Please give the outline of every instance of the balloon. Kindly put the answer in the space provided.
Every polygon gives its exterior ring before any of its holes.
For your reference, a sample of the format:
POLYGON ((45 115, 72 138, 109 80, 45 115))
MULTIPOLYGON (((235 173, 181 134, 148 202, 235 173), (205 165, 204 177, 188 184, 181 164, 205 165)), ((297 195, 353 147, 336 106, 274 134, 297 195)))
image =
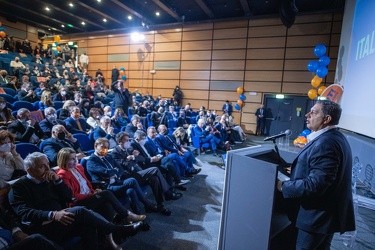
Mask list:
POLYGON ((308 70, 308 71, 312 72, 316 72, 317 68, 319 67, 319 63, 315 61, 310 61, 307 66, 308 70))
POLYGON ((239 104, 235 104, 235 106, 234 106, 236 110, 240 110, 241 108, 239 104))
POLYGON ((317 45, 314 49, 314 52, 315 56, 319 57, 319 58, 323 56, 326 52, 326 46, 322 44, 317 45))
POLYGON ((122 77, 122 80, 126 80, 126 76, 124 74, 122 77))
POLYGON ((54 37, 54 42, 58 42, 56 43, 60 42, 60 38, 61 40, 60 36, 56 35, 54 37))
POLYGON ((327 87, 325 86, 321 86, 319 87, 317 93, 318 91, 318 95, 321 95, 323 92, 327 87))
POLYGON ((301 136, 305 136, 305 137, 311 133, 311 130, 307 129, 305 129, 305 131, 304 129, 300 135, 301 136))
POLYGON ((314 77, 311 81, 311 85, 315 88, 319 86, 323 79, 318 77, 319 76, 314 76, 314 77))
POLYGON ((240 107, 242 107, 243 103, 243 101, 242 100, 238 100, 237 102, 240 107))
POLYGON ((242 94, 244 90, 243 89, 242 87, 238 87, 237 89, 237 93, 240 94, 242 94))
POLYGON ((120 70, 123 71, 125 70, 124 67, 121 67, 120 70))
POLYGON ((59 45, 58 42, 54 42, 53 45, 54 46, 58 46, 59 45))
POLYGON ((57 50, 54 50, 54 54, 56 57, 59 53, 57 50))
POLYGON ((4 31, 0 31, 0 37, 5 38, 6 37, 6 33, 4 31))
POLYGON ((4 27, 0 27, 0 31, 5 31, 5 28, 4 27))
POLYGON ((242 94, 239 96, 240 100, 245 101, 246 100, 246 96, 243 94, 242 94))
POLYGON ((327 56, 323 56, 319 58, 319 65, 322 66, 327 66, 330 62, 330 58, 327 56))
POLYGON ((314 89, 310 89, 308 92, 308 97, 311 99, 315 99, 317 96, 317 91, 314 89))
POLYGON ((124 75, 125 72, 123 71, 125 70, 121 70, 120 73, 122 75, 124 75))
POLYGON ((57 46, 56 49, 59 53, 61 51, 61 47, 59 46, 57 46))
POLYGON ((0 26, 2 26, 2 22, 0 20, 0 26))
POLYGON ((321 78, 325 77, 328 73, 328 69, 324 66, 320 67, 316 70, 316 75, 321 78))

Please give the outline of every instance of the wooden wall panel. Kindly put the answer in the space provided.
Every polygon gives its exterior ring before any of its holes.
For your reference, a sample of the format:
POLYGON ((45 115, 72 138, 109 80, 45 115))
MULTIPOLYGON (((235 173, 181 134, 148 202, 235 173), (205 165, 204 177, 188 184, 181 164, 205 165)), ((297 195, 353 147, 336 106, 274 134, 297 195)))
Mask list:
POLYGON ((157 61, 169 61, 167 60, 173 61, 180 60, 181 58, 181 52, 155 52, 154 55, 154 60, 157 61))
POLYGON ((214 23, 214 28, 217 29, 230 28, 243 27, 247 27, 248 23, 248 20, 238 20, 238 21, 220 22, 218 22, 214 23))
POLYGON ((246 50, 214 50, 212 55, 212 59, 215 60, 222 60, 229 59, 227 60, 234 59, 239 59, 237 60, 243 59, 241 60, 245 59, 246 55, 246 50))
POLYGON ((282 25, 280 18, 267 18, 263 19, 250 19, 249 22, 249 27, 258 26, 278 26, 282 25))
POLYGON ((246 71, 245 76, 245 80, 248 81, 280 81, 281 83, 282 77, 282 71, 246 71))
POLYGON ((87 50, 87 54, 88 56, 93 55, 100 55, 107 54, 108 47, 106 46, 104 47, 88 47, 87 50))
POLYGON ((126 36, 110 37, 108 39, 108 46, 119 45, 129 44, 129 40, 130 40, 128 35, 124 35, 126 36))
POLYGON ((158 43, 154 45, 154 50, 155 52, 166 51, 181 51, 181 42, 176 42, 172 43, 158 43))
POLYGON ((310 82, 313 77, 312 73, 306 70, 304 71, 284 71, 284 81, 287 82, 306 82, 310 83, 310 82))
POLYGON ((246 61, 240 60, 227 60, 225 61, 212 61, 212 70, 244 70, 245 62, 246 61))
POLYGON ((202 31, 194 31, 184 32, 182 38, 183 41, 191 41, 195 40, 199 41, 204 40, 211 40, 212 38, 212 30, 206 30, 202 31))
POLYGON ((210 100, 221 100, 223 103, 224 105, 225 100, 229 100, 235 102, 237 99, 238 101, 238 94, 237 92, 219 91, 211 91, 209 96, 210 100))
POLYGON ((246 48, 246 39, 226 39, 224 40, 214 40, 213 43, 213 49, 241 49, 246 48))
POLYGON ((201 90, 205 90, 209 89, 209 81, 190 80, 181 80, 180 82, 180 86, 182 90, 186 89, 190 89, 199 91, 201 90))
POLYGON ((265 38, 252 38, 248 39, 247 49, 248 48, 284 48, 285 46, 286 37, 269 37, 265 38))
POLYGON ((183 51, 188 50, 211 50, 212 48, 212 41, 210 40, 206 40, 208 41, 196 41, 186 42, 182 42, 182 49, 183 51))
POLYGON ((284 49, 248 49, 247 52, 247 59, 284 59, 284 49))
POLYGON ((228 80, 239 81, 243 81, 244 76, 243 71, 223 71, 225 70, 217 71, 213 71, 212 69, 211 74, 211 80, 228 80))
POLYGON ((183 51, 181 54, 181 60, 211 60, 211 51, 183 51))
POLYGON ((288 35, 292 36, 297 35, 309 35, 330 34, 331 28, 331 23, 329 22, 322 22, 322 23, 302 24, 294 24, 288 31, 288 35))
POLYGON ((153 87, 156 88, 170 88, 174 89, 175 87, 179 85, 179 80, 174 80, 168 79, 170 80, 163 80, 165 79, 161 80, 156 79, 154 80, 153 81, 153 87))
POLYGON ((245 90, 247 91, 251 91, 269 93, 281 93, 281 82, 260 82, 253 81, 249 82, 245 82, 244 87, 245 90))
POLYGON ((118 46, 108 46, 108 54, 118 54, 129 53, 129 49, 130 49, 129 45, 122 45, 118 46))
POLYGON ((184 24, 183 29, 184 32, 196 30, 211 30, 213 27, 213 23, 202 23, 198 24, 184 24))
POLYGON ((201 106, 208 107, 208 99, 204 100, 198 100, 194 99, 184 98, 182 102, 184 106, 185 105, 188 103, 192 104, 191 105, 191 108, 194 110, 199 110, 199 109, 201 106))
POLYGON ((284 61, 282 60, 247 60, 246 63, 246 70, 283 70, 283 65, 284 61))
MULTIPOLYGON (((99 68, 104 71, 107 70, 107 64, 106 62, 100 63, 95 63, 93 62, 89 64, 90 68, 90 69, 94 70, 95 69, 99 69, 99 68)), ((95 74, 94 75, 95 77, 95 74)))
POLYGON ((238 38, 243 38, 247 37, 247 32, 248 30, 245 26, 244 28, 240 28, 222 29, 218 29, 214 31, 214 35, 213 39, 226 39, 231 38, 229 39, 238 38))
POLYGON ((210 71, 181 71, 181 75, 180 77, 181 79, 190 80, 208 80, 210 76, 210 71))
POLYGON ((153 75, 154 77, 154 79, 179 79, 180 73, 179 71, 164 71, 160 70, 158 71, 153 75))
POLYGON ((314 47, 318 44, 324 44, 328 45, 330 41, 330 35, 309 35, 305 36, 292 36, 288 37, 287 42, 287 47, 302 47, 300 46, 307 47, 314 47))
POLYGON ((107 55, 91 55, 89 58, 91 62, 107 62, 107 58, 108 59, 107 55))
POLYGON ((192 90, 183 90, 184 98, 193 99, 201 99, 206 100, 204 99, 209 99, 209 91, 205 90, 198 91, 192 90))
POLYGON ((103 38, 99 39, 100 38, 96 38, 94 39, 88 39, 88 46, 90 47, 94 47, 98 46, 98 47, 102 46, 106 46, 108 45, 108 41, 107 38, 103 38))
POLYGON ((284 82, 282 91, 285 93, 298 94, 307 95, 308 90, 312 88, 310 83, 296 83, 284 82))
POLYGON ((281 25, 277 26, 272 26, 254 27, 249 27, 248 36, 249 37, 270 37, 285 36, 287 30, 285 26, 281 25))
POLYGON ((181 41, 182 33, 180 32, 176 33, 170 33, 160 34, 156 33, 155 36, 155 41, 156 43, 163 42, 168 42, 181 41))
POLYGON ((211 66, 211 61, 181 61, 181 70, 210 70, 211 66))
POLYGON ((314 53, 313 52, 314 48, 312 47, 310 48, 287 48, 285 54, 285 59, 300 59, 305 58, 309 59, 313 58, 315 59, 314 53))

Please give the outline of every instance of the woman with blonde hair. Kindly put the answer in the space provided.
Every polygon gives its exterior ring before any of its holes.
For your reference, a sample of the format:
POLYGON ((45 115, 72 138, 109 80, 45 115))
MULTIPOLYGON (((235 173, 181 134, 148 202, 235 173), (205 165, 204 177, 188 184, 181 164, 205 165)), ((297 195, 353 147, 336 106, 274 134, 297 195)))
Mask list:
POLYGON ((191 154, 192 159, 192 163, 198 166, 198 167, 202 167, 202 165, 195 157, 193 153, 189 147, 185 147, 184 144, 185 144, 184 139, 186 135, 186 131, 183 127, 179 127, 175 129, 175 130, 172 134, 172 136, 168 135, 165 135, 168 137, 172 139, 176 145, 180 147, 179 151, 189 151, 191 154))
POLYGON ((63 106, 60 111, 59 118, 60 120, 64 120, 69 117, 70 117, 70 108, 75 107, 76 105, 74 101, 72 100, 69 100, 65 101, 63 106))
POLYGON ((44 90, 41 96, 41 99, 39 103, 39 107, 42 111, 43 110, 48 107, 53 107, 54 105, 52 98, 51 93, 50 91, 44 90))

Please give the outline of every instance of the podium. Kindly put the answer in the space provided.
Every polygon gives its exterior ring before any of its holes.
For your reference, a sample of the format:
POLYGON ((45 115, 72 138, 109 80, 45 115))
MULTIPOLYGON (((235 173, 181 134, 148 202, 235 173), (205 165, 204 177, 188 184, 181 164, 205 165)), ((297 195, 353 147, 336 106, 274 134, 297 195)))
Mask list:
MULTIPOLYGON (((278 173, 277 167, 278 157, 271 144, 264 146, 257 146, 245 148, 228 152, 224 187, 218 249, 223 250, 241 249, 248 250, 265 250, 270 248, 273 239, 290 224, 286 211, 281 193, 276 190, 276 181, 278 173)), ((281 157, 287 162, 292 162, 297 154, 284 151, 280 151, 281 157)))

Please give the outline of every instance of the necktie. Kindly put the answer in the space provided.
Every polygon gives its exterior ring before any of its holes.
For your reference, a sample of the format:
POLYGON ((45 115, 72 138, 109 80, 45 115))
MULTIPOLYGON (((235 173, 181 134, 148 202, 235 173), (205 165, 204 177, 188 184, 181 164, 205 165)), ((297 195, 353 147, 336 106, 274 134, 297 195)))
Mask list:
POLYGON ((261 115, 263 115, 263 109, 261 109, 260 112, 261 115))
POLYGON ((168 136, 165 137, 172 143, 173 147, 177 150, 179 150, 179 148, 172 139, 168 136))
POLYGON ((113 168, 109 161, 104 157, 102 157, 102 160, 104 164, 105 164, 107 169, 113 169, 113 168))
POLYGON ((78 127, 80 131, 83 131, 82 127, 78 119, 76 121, 78 127))
POLYGON ((156 146, 158 153, 164 152, 163 151, 160 145, 159 144, 156 140, 151 140, 153 141, 155 146, 156 146))

